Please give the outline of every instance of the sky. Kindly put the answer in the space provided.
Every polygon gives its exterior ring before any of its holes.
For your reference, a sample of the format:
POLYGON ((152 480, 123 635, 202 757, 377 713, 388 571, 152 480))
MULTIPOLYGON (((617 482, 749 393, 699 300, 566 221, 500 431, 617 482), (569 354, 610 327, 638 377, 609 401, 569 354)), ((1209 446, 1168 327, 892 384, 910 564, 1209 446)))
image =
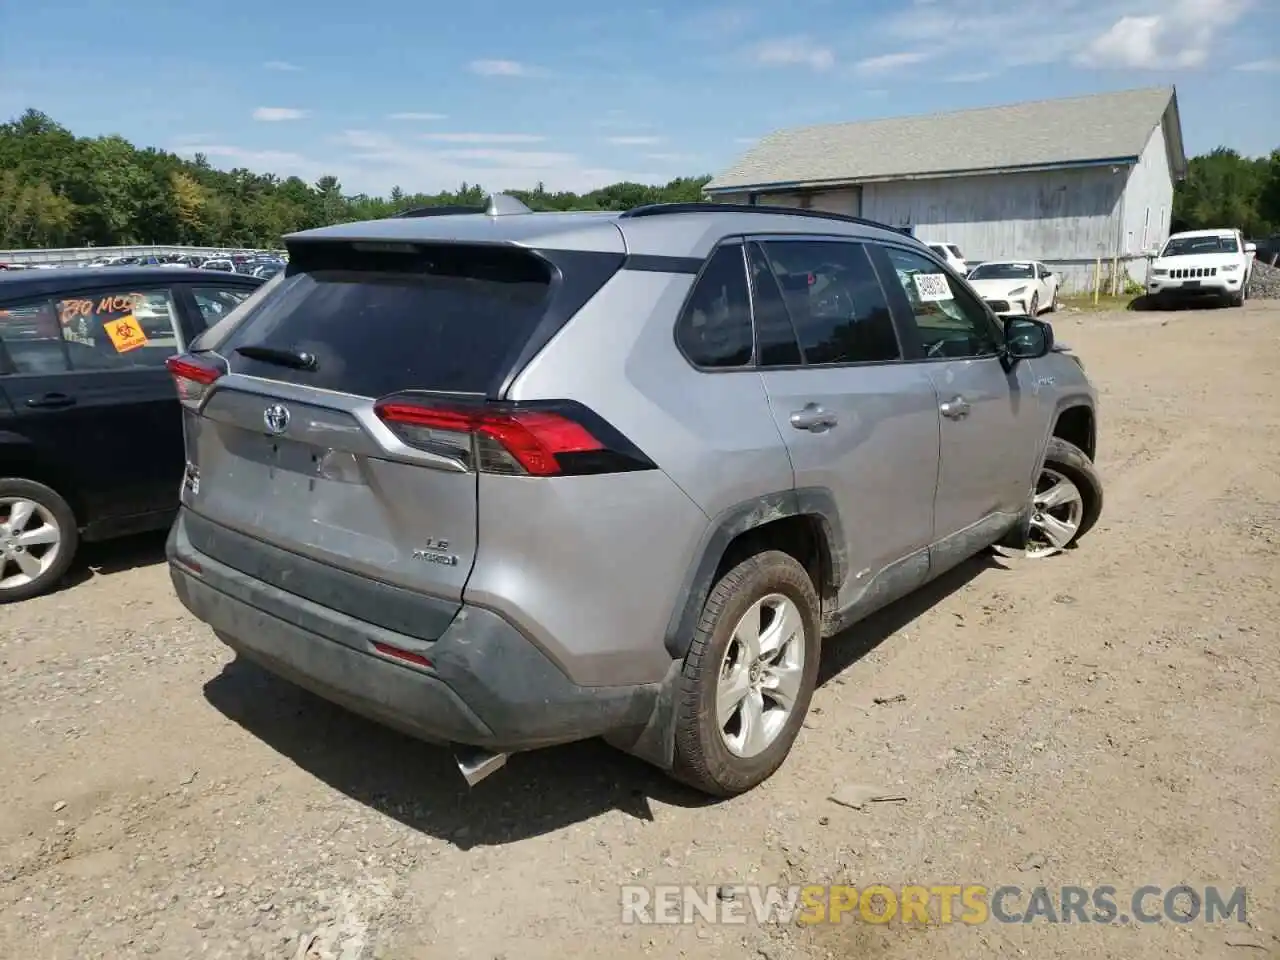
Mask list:
POLYGON ((927 113, 1175 83, 1188 155, 1225 145, 1252 156, 1280 147, 1280 0, 730 0, 723 2, 652 0, 614 4, 601 0, 472 0, 460 4, 431 0, 272 0, 213 4, 191 0, 0 0, 0 118, 37 107, 79 135, 120 134, 139 145, 207 156, 213 165, 304 177, 338 176, 346 193, 431 192, 476 182, 491 190, 529 188, 588 190, 625 179, 651 183, 724 170, 758 138, 782 127, 927 113))

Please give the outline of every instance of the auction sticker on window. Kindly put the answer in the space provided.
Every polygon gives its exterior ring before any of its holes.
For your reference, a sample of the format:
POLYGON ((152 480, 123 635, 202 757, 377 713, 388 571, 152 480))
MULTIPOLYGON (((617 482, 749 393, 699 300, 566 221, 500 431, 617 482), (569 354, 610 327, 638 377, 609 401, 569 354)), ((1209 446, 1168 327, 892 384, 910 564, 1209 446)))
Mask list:
POLYGON ((934 302, 954 299, 946 274, 928 274, 916 273, 913 278, 920 301, 929 302, 934 302))
POLYGON ((135 316, 131 314, 110 321, 104 322, 103 327, 118 353, 125 353, 147 345, 147 338, 135 316))

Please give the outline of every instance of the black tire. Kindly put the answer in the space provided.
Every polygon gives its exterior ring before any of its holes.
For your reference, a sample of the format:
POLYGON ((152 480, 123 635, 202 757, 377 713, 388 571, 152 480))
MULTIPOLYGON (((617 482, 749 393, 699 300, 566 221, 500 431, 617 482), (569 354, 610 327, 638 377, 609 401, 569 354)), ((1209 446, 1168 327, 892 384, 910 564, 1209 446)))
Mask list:
POLYGON ((0 588, 0 603, 16 602, 32 598, 49 591, 62 579, 73 560, 78 546, 78 530, 74 514, 67 502, 54 490, 40 483, 31 480, 15 478, 0 478, 0 498, 19 497, 36 502, 49 511, 58 527, 61 540, 59 547, 60 553, 50 568, 27 584, 11 588, 0 588))
POLYGON ((1039 300, 1038 293, 1034 293, 1028 308, 1030 316, 1037 317, 1039 313, 1039 300))
POLYGON ((673 776, 709 795, 724 797, 742 793, 765 781, 781 766, 794 743, 816 687, 821 649, 820 603, 814 584, 804 567, 791 556, 778 551, 765 551, 740 563, 721 578, 708 595, 678 681, 675 706, 673 776), (772 593, 782 594, 796 604, 804 624, 804 660, 801 684, 791 715, 773 742, 755 757, 743 758, 731 753, 722 738, 717 722, 716 701, 719 673, 735 627, 753 603, 772 593))
POLYGON ((1080 491, 1084 502, 1084 509, 1080 525, 1069 546, 1073 546, 1095 525, 1101 514, 1104 498, 1102 485, 1093 463, 1083 451, 1067 441, 1057 437, 1052 437, 1046 450, 1045 464, 1069 477, 1080 491))

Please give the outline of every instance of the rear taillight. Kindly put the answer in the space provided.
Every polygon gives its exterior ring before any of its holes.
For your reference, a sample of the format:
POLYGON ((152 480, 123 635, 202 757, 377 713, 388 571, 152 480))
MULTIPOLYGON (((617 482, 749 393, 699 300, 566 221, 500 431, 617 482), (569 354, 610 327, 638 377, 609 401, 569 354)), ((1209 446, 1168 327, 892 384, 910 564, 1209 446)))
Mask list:
POLYGON ((166 367, 174 379, 180 401, 185 406, 191 409, 198 409, 212 384, 223 374, 221 368, 213 363, 187 355, 177 355, 166 360, 166 367))
POLYGON ((399 397, 386 399, 374 405, 376 414, 406 445, 454 458, 470 469, 489 474, 545 476, 594 474, 649 469, 655 465, 620 433, 582 405, 569 401, 548 401, 523 404, 454 404, 399 397))

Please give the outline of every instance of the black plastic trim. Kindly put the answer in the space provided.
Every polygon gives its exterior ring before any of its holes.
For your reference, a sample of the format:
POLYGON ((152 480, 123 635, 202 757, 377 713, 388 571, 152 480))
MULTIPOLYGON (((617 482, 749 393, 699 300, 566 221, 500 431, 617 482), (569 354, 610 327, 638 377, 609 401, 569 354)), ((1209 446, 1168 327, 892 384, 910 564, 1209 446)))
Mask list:
POLYGON ((847 555, 844 530, 834 496, 826 488, 808 487, 767 494, 738 504, 720 513, 707 528, 694 560, 683 580, 664 637, 665 648, 673 658, 683 658, 688 651, 703 607, 714 585, 715 573, 731 542, 745 532, 773 521, 794 516, 813 516, 819 520, 827 541, 827 555, 831 568, 831 583, 818 586, 824 600, 833 599, 847 576, 847 555))
POLYGON ((171 579, 181 602, 236 652, 317 694, 382 723, 427 740, 483 746, 496 751, 523 750, 643 728, 653 720, 662 690, 661 683, 586 688, 572 682, 538 647, 496 612, 466 606, 434 644, 388 634, 376 638, 356 620, 335 614, 324 605, 240 573, 194 552, 183 536, 184 512, 167 543, 171 579), (374 638, 421 654, 430 660, 430 668, 403 665, 378 655, 370 643, 374 638), (204 560, 200 574, 186 565, 204 560))
POLYGON ((621 269, 635 271, 682 274, 699 274, 705 262, 703 258, 639 254, 629 254, 625 260, 621 269))

